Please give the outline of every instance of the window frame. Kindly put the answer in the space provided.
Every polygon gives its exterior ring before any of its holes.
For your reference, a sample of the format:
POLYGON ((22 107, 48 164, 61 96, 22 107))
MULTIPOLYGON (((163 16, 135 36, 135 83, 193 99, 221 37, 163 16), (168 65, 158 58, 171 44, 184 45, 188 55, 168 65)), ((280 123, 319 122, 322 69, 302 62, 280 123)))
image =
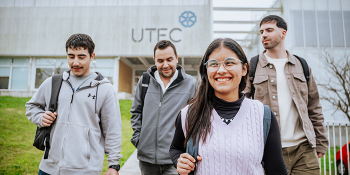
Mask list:
POLYGON ((0 91, 26 91, 30 90, 30 76, 31 68, 32 58, 30 57, 1 57, 0 59, 5 58, 11 58, 12 60, 11 64, 9 65, 0 65, 0 68, 10 68, 9 81, 8 88, 6 89, 0 89, 0 91), (11 85, 12 83, 13 73, 13 68, 28 68, 28 75, 27 88, 25 89, 12 89, 11 85), (29 60, 29 64, 27 65, 14 65, 14 59, 27 59, 29 60), (29 90, 28 88, 29 86, 29 90))

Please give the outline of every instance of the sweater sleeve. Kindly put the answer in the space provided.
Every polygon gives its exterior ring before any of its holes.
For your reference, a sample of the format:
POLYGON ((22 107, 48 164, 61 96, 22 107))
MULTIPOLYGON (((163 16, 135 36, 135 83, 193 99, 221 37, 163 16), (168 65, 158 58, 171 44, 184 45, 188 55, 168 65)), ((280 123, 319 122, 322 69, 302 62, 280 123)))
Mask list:
POLYGON ((178 114, 176 121, 176 127, 174 137, 169 150, 170 156, 171 159, 175 167, 177 167, 177 161, 181 154, 186 152, 186 150, 183 145, 185 140, 185 138, 184 133, 182 128, 181 113, 178 114))
MULTIPOLYGON (((106 84, 98 85, 103 87, 103 91, 106 95, 98 98, 102 99, 102 104, 100 110, 101 125, 103 133, 105 145, 104 144, 105 151, 106 156, 107 154, 107 160, 109 164, 108 166, 114 165, 118 165, 122 155, 120 154, 122 141, 122 137, 121 133, 122 125, 121 116, 117 94, 114 90, 112 85, 110 83, 106 84)), ((97 93, 102 92, 101 90, 97 93)))
POLYGON ((132 115, 130 119, 132 130, 133 128, 134 134, 133 132, 132 137, 130 140, 133 145, 137 148, 139 140, 142 127, 142 121, 143 103, 141 99, 142 89, 142 83, 143 77, 142 75, 138 82, 136 91, 131 109, 130 110, 131 115, 132 115))
POLYGON ((282 152, 282 148, 280 136, 279 126, 276 118, 274 114, 271 111, 271 123, 269 133, 266 141, 266 145, 265 145, 263 158, 265 174, 268 175, 288 175, 284 161, 282 152))
POLYGON ((39 127, 44 127, 42 123, 42 117, 44 114, 48 109, 49 103, 51 96, 51 89, 52 79, 51 77, 47 79, 40 85, 40 86, 38 90, 29 101, 25 104, 26 108, 26 114, 25 114, 30 121, 39 127))

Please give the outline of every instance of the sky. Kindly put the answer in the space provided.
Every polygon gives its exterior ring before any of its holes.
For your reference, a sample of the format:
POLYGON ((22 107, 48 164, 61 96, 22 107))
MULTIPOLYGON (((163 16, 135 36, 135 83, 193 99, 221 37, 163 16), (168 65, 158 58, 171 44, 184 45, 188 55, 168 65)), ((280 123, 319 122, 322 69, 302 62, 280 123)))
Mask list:
MULTIPOLYGON (((248 21, 252 20, 259 21, 266 12, 256 11, 255 12, 249 11, 238 11, 234 12, 230 11, 217 11, 213 10, 213 21, 225 21, 229 20, 240 21, 248 21)), ((274 4, 276 0, 213 0, 213 7, 251 7, 255 8, 257 7, 262 8, 266 8, 270 7, 274 4)), ((255 24, 217 24, 213 23, 213 31, 225 31, 229 30, 234 31, 251 31, 255 24)), ((235 39, 243 39, 248 35, 246 34, 215 34, 214 32, 213 38, 225 37, 229 37, 235 39)))

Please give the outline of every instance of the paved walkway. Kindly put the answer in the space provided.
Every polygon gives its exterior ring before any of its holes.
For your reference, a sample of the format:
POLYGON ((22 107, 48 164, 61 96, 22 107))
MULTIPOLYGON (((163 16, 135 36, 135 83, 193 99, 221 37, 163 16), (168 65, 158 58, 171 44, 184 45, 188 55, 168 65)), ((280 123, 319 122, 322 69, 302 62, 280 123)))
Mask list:
POLYGON ((136 149, 124 164, 119 172, 119 175, 141 175, 141 172, 139 168, 139 162, 137 158, 137 151, 136 149))

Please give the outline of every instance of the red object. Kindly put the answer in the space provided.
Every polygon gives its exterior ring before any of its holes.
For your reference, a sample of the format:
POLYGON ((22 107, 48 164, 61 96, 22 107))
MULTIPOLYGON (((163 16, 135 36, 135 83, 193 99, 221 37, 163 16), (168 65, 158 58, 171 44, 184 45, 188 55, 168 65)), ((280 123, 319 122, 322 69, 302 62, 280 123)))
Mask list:
POLYGON ((345 175, 347 175, 349 171, 348 166, 348 158, 350 155, 350 142, 349 142, 346 144, 341 148, 342 152, 342 161, 341 158, 340 153, 340 149, 337 151, 336 155, 337 169, 337 173, 340 175, 343 173, 345 175), (341 163, 342 165, 344 167, 341 167, 341 163))

